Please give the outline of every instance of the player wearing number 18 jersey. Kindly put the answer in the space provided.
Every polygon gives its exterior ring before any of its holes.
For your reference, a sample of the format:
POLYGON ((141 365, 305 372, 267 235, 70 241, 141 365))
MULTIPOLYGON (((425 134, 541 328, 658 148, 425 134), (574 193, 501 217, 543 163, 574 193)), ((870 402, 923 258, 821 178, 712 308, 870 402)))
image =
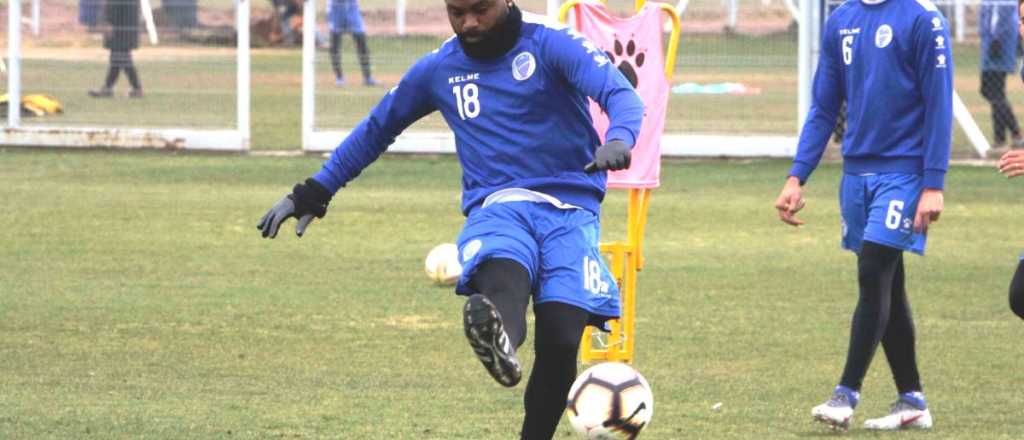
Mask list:
POLYGON ((835 10, 826 23, 822 38, 821 55, 813 85, 813 103, 801 134, 791 173, 775 205, 781 219, 791 225, 803 224, 795 215, 804 205, 801 188, 819 162, 843 100, 847 103, 848 127, 843 140, 843 175, 839 194, 843 228, 842 246, 858 255, 859 300, 853 317, 846 364, 840 382, 827 402, 812 409, 813 418, 837 428, 847 429, 858 401, 862 381, 880 341, 885 351, 899 394, 888 415, 865 422, 867 429, 929 428, 933 423, 923 395, 916 362, 914 330, 904 282, 903 250, 924 254, 927 226, 938 219, 943 207, 942 193, 951 144, 953 63, 947 21, 929 0, 850 0, 835 10))
POLYGON ((283 219, 297 217, 299 236, 314 217, 322 217, 332 196, 371 163, 413 122, 438 110, 454 133, 458 158, 462 166, 462 212, 468 217, 458 241, 464 271, 455 292, 469 296, 463 311, 464 331, 475 353, 494 379, 506 386, 516 386, 522 374, 515 351, 526 339, 526 309, 532 297, 536 319, 534 367, 526 391, 522 439, 550 439, 564 410, 567 393, 576 374, 576 357, 584 326, 619 316, 619 292, 598 250, 600 204, 605 194, 606 171, 627 168, 645 110, 635 90, 604 53, 582 36, 564 27, 546 24, 541 17, 521 12, 511 0, 444 0, 456 36, 417 62, 332 154, 317 174, 300 184, 265 215, 258 226, 264 237, 274 238, 283 219), (603 144, 590 119, 588 96, 608 113, 610 122, 603 144))

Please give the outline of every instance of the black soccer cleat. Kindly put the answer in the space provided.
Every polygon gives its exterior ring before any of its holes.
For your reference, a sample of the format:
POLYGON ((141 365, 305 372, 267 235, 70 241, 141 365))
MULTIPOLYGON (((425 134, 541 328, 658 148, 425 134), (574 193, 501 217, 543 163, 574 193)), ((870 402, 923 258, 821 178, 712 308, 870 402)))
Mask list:
POLYGON ((481 362, 493 378, 503 386, 512 387, 520 382, 522 375, 522 370, 513 347, 503 327, 501 317, 494 305, 485 297, 479 294, 475 294, 470 296, 465 305, 463 312, 465 334, 470 345, 481 362))

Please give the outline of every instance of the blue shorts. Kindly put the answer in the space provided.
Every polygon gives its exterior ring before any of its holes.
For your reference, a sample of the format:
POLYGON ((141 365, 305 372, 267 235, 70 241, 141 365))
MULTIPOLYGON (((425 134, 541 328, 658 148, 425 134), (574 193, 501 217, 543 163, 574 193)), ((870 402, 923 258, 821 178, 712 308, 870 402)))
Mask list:
POLYGON ((328 26, 331 33, 365 33, 364 26, 359 5, 357 0, 328 0, 326 13, 327 17, 328 26))
POLYGON ((890 174, 862 175, 844 174, 840 187, 840 208, 842 219, 842 247, 856 253, 861 250, 864 240, 923 255, 926 244, 926 234, 913 232, 913 224, 918 202, 923 191, 923 180, 921 176, 912 174, 890 174))
POLYGON ((508 258, 516 261, 526 268, 530 276, 534 303, 559 302, 582 308, 592 314, 597 322, 620 316, 620 299, 619 290, 599 251, 599 218, 585 209, 560 209, 550 204, 530 201, 518 201, 494 204, 474 210, 469 216, 457 242, 464 271, 456 286, 456 294, 467 295, 475 293, 467 284, 479 265, 490 258, 508 258))

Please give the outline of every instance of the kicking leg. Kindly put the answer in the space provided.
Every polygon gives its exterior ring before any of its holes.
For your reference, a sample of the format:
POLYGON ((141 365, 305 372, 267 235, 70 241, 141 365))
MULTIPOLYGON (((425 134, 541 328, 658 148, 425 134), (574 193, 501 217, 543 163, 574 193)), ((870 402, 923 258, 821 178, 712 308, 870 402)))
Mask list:
POLYGON ((515 386, 521 379, 521 367, 516 356, 516 349, 524 342, 526 333, 525 313, 531 294, 531 285, 528 270, 512 259, 496 258, 483 262, 472 276, 469 285, 476 293, 468 299, 463 311, 465 334, 475 353, 493 378, 501 384, 508 387, 515 386))
POLYGON ((581 337, 589 318, 589 313, 581 308, 557 302, 548 302, 535 305, 536 326, 535 343, 536 358, 527 386, 524 400, 526 413, 522 430, 521 440, 547 440, 551 439, 565 410, 565 406, 569 390, 577 374, 577 358, 581 337))

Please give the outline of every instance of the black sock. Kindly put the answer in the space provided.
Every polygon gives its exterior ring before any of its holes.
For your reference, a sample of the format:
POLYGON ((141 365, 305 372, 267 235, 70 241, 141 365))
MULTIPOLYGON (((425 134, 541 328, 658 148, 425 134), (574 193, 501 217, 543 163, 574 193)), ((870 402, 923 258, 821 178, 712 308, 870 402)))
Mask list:
POLYGON ((554 302, 535 304, 534 309, 536 320, 535 344, 536 357, 526 390, 524 400, 526 413, 522 429, 521 440, 550 440, 553 435, 564 412, 569 391, 577 373, 577 358, 581 337, 590 316, 588 312, 575 306, 554 302))
POLYGON ((1018 265, 1018 266, 1011 282, 1009 293, 1010 308, 1016 315, 1023 319, 1024 319, 1024 259, 1018 265))
POLYGON ((364 78, 363 80, 371 78, 370 65, 370 57, 365 33, 354 33, 352 35, 354 42, 355 42, 360 64, 364 78))
POLYGON ((502 258, 493 258, 485 261, 479 265, 469 282, 469 287, 488 298, 496 307, 501 317, 504 328, 514 346, 518 348, 525 341, 526 333, 526 323, 525 314, 531 295, 531 284, 528 271, 520 264, 514 260, 502 258))
POLYGON ((341 35, 340 33, 331 33, 329 51, 331 65, 336 78, 342 78, 343 74, 341 68, 341 55, 340 51, 341 35))
POLYGON ((858 255, 859 300, 854 313, 851 326, 851 333, 846 363, 840 385, 859 391, 878 344, 885 333, 890 318, 892 289, 895 273, 902 250, 866 241, 858 255))
POLYGON ((893 281, 890 319, 881 342, 889 364, 898 392, 902 394, 922 390, 919 373, 916 361, 915 333, 910 306, 905 287, 905 280, 903 259, 900 253, 893 281))

